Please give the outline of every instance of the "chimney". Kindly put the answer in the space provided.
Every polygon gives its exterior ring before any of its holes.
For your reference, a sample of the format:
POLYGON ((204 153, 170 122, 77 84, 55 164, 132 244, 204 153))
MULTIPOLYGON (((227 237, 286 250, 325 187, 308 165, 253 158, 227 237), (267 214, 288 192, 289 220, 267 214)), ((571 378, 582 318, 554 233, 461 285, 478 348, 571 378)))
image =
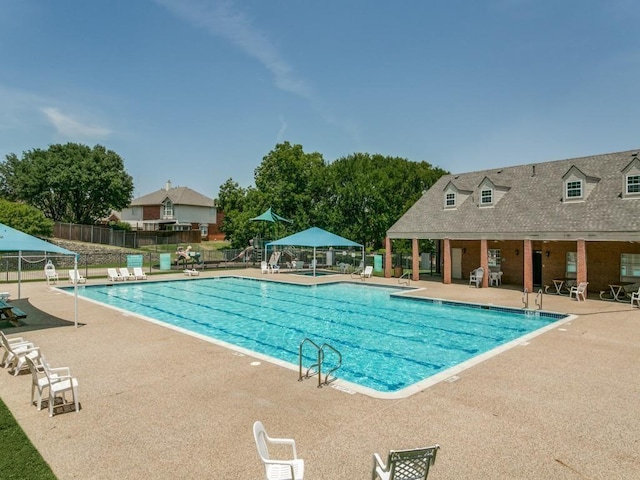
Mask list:
POLYGON ((172 188, 172 185, 170 180, 168 180, 165 185, 165 190, 168 191, 172 188))
POLYGON ((532 167, 532 176, 536 176, 536 170, 535 172, 536 167, 534 164, 532 167))

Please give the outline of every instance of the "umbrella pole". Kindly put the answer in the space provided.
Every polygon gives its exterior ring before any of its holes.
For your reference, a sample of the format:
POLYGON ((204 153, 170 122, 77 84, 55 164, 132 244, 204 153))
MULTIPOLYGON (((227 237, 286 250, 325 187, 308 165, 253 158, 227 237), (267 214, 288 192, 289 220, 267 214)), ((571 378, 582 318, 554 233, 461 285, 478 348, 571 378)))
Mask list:
POLYGON ((314 245, 314 252, 313 257, 314 261, 313 262, 313 275, 315 278, 316 274, 316 263, 317 265, 316 256, 316 248, 314 245))
POLYGON ((18 260, 18 299, 22 298, 21 297, 21 251, 19 251, 18 260))
POLYGON ((74 325, 76 329, 78 326, 78 277, 78 257, 76 254, 74 257, 74 273, 75 277, 74 288, 74 325))

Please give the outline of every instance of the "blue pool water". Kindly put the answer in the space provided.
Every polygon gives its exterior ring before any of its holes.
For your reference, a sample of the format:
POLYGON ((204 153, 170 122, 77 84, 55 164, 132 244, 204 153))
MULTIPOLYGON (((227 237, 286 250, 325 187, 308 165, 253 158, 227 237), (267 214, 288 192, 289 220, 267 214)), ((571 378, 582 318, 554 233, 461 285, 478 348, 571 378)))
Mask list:
POLYGON ((396 295, 398 288, 351 283, 337 283, 307 286, 229 277, 183 281, 123 283, 110 286, 91 286, 78 289, 80 296, 116 307, 297 365, 300 342, 307 337, 319 345, 327 342, 342 354, 343 366, 335 373, 338 378, 381 392, 395 392, 554 322, 562 316, 557 314, 526 315, 517 310, 481 308, 464 304, 453 305, 406 298, 396 295))

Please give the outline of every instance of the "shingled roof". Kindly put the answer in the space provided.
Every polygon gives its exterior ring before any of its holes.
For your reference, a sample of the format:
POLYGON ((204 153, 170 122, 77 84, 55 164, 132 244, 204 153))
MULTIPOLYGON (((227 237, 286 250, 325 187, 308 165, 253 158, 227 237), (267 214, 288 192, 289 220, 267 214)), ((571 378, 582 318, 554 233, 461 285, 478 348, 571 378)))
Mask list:
POLYGON ((214 207, 214 200, 187 187, 175 187, 171 188, 164 188, 159 190, 137 198, 131 202, 131 206, 159 205, 164 202, 166 198, 170 198, 174 205, 186 205, 206 207, 214 207))
POLYGON ((387 231, 390 238, 513 239, 568 240, 572 239, 640 241, 640 196, 624 199, 625 176, 623 170, 638 159, 637 150, 607 154, 443 176, 387 231), (564 201, 564 176, 575 166, 590 185, 586 198, 581 201, 564 201), (486 176, 494 185, 505 187, 505 191, 492 207, 479 207, 479 187, 486 176), (445 208, 445 190, 453 185, 459 191, 470 192, 456 208, 445 208))

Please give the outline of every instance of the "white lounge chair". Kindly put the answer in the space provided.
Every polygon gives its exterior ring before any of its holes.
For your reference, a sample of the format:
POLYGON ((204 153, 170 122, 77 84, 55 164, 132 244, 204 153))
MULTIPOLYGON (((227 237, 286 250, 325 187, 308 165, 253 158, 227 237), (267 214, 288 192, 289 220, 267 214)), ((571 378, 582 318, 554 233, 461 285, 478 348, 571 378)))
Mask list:
POLYGON ((119 274, 115 268, 108 268, 107 271, 107 275, 110 281, 117 281, 124 280, 124 278, 119 274))
POLYGON ((388 455, 387 464, 384 463, 378 454, 374 454, 373 459, 373 465, 372 480, 380 479, 385 480, 426 480, 429 473, 430 466, 434 464, 439 445, 435 445, 431 447, 408 450, 391 450, 388 455))
POLYGON ((73 284, 79 283, 86 283, 86 279, 85 279, 78 270, 77 274, 77 278, 75 274, 77 272, 74 270, 70 270, 68 271, 69 277, 69 282, 73 284))
POLYGON ((303 480, 304 472, 304 460, 297 458, 295 440, 283 438, 273 438, 268 436, 261 421, 256 421, 253 426, 254 437, 259 456, 265 467, 265 478, 268 480, 303 480), (293 453, 293 458, 288 460, 278 460, 270 458, 268 444, 290 445, 293 453))
POLYGON ((45 277, 47 282, 47 284, 56 283, 59 279, 58 275, 56 271, 55 266, 51 261, 52 260, 48 260, 44 268, 45 277))
POLYGON ((141 267, 134 267, 133 270, 133 274, 137 280, 146 280, 147 278, 146 274, 143 271, 141 267))
POLYGON ((373 266, 366 266, 362 272, 361 272, 360 276, 363 281, 367 278, 370 278, 372 274, 373 270, 373 266))
POLYGON ((479 289, 482 284, 482 282, 484 274, 484 270, 482 267, 478 267, 470 273, 470 276, 469 285, 475 285, 477 289, 478 287, 479 289))
POLYGON ((575 295, 577 301, 580 301, 581 296, 583 301, 586 301, 586 290, 588 283, 589 282, 582 282, 577 286, 572 286, 570 290, 569 296, 570 298, 574 296, 575 295))
POLYGON ((137 278, 131 273, 130 273, 127 267, 121 267, 120 269, 119 267, 119 272, 123 279, 126 280, 134 280, 137 278))
POLYGON ((5 355, 3 365, 4 368, 8 368, 9 366, 13 366, 13 375, 16 376, 22 369, 26 367, 26 362, 25 357, 28 356, 33 359, 39 355, 39 348, 30 342, 10 342, 5 335, 0 336, 0 341, 5 349, 5 355))
POLYGON ((9 344, 11 347, 15 347, 26 344, 32 344, 22 337, 7 337, 4 332, 0 330, 0 345, 4 351, 2 359, 0 362, 0 366, 6 368, 9 364, 9 358, 12 354, 10 350, 6 346, 5 348, 5 343, 9 344))

